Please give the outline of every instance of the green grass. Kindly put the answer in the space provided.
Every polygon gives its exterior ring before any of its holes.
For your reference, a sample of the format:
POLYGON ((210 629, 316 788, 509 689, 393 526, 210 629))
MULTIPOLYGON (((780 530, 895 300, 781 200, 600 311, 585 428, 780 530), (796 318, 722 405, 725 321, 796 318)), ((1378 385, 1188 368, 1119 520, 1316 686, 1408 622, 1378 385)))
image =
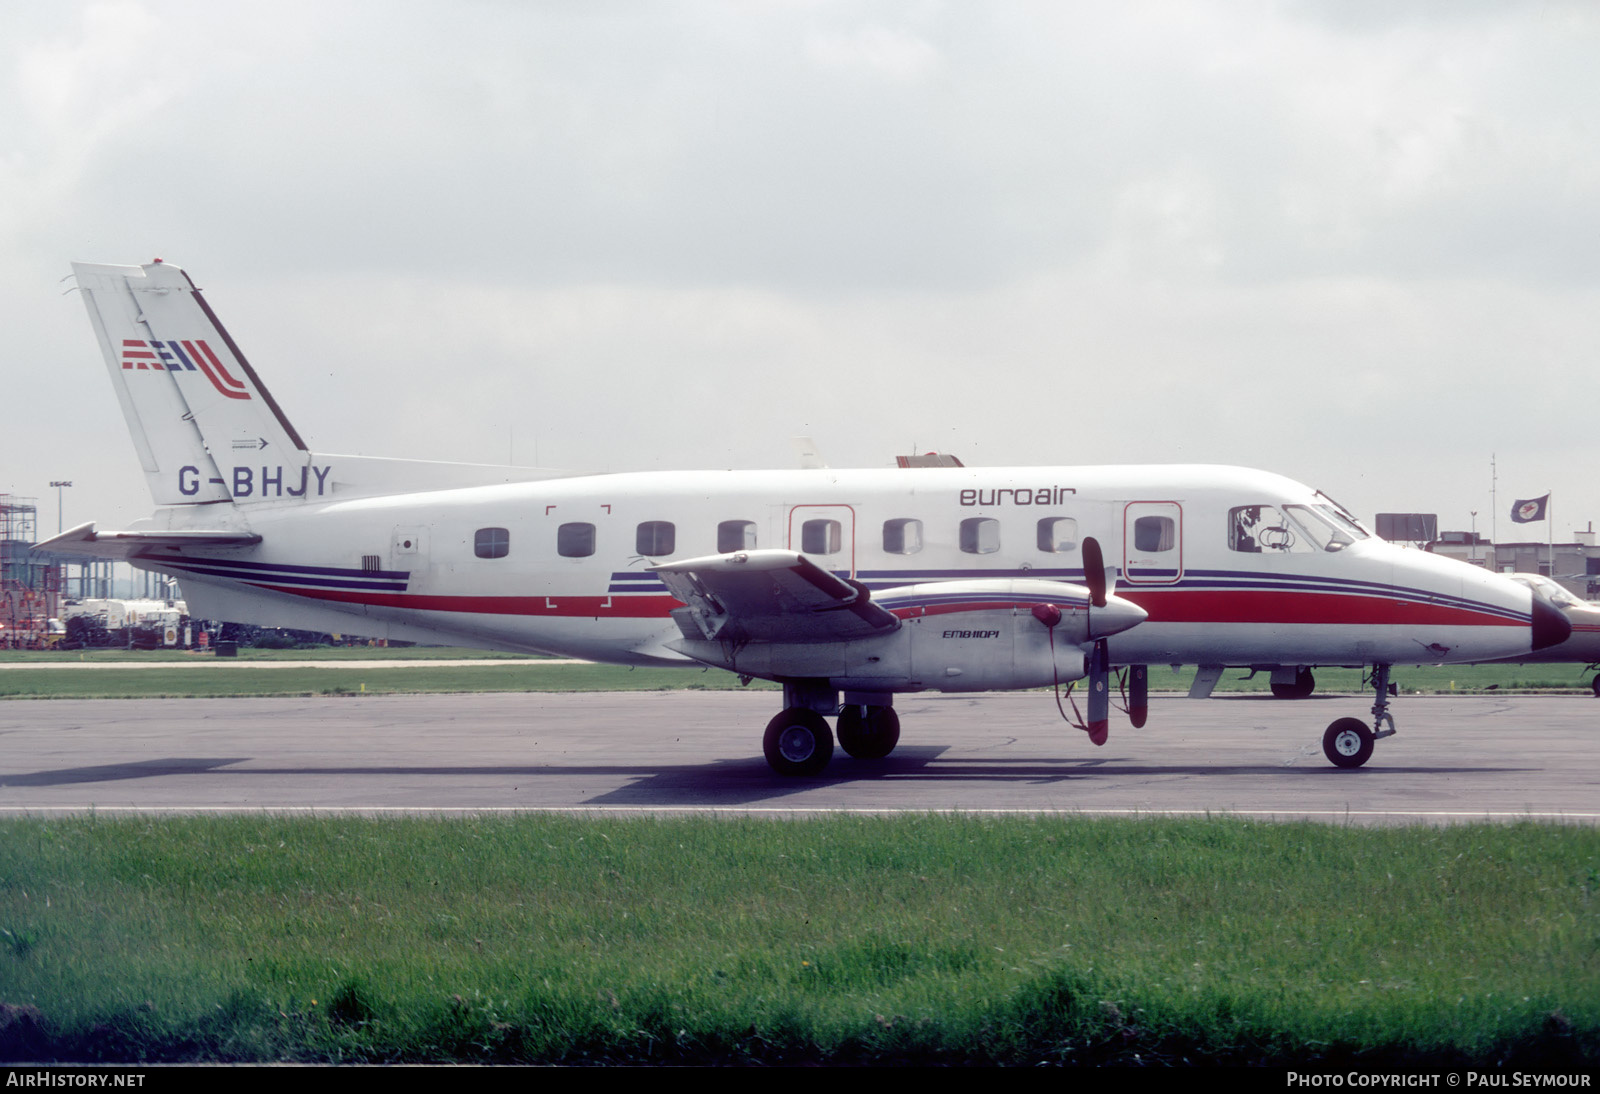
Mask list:
MULTIPOLYGON (((1390 679, 1403 693, 1446 694, 1453 692, 1512 691, 1569 691, 1590 694, 1589 683, 1595 673, 1585 671, 1586 666, 1573 663, 1429 666, 1395 666, 1390 679)), ((1365 690, 1362 669, 1315 668, 1316 693, 1353 693, 1365 690)), ((1266 692, 1271 684, 1268 672, 1252 674, 1246 669, 1228 669, 1219 683, 1217 691, 1266 692)), ((1149 677, 1151 690, 1186 690, 1196 674, 1192 665, 1175 674, 1165 666, 1151 666, 1149 677)))
POLYGON ((1304 824, 1060 818, 835 818, 801 822, 515 816, 450 820, 218 818, 16 820, 0 830, 0 1059, 636 1062, 903 1062, 997 1064, 1147 1062, 1591 1065, 1600 1054, 1600 831, 1552 826, 1350 829, 1304 824))
MULTIPOLYGON (((325 667, 249 669, 229 660, 188 654, 134 654, 106 650, 101 666, 82 672, 22 667, 0 668, 0 698, 121 698, 339 695, 454 692, 625 691, 694 688, 722 690, 740 687, 734 674, 694 667, 632 669, 620 666, 495 664, 505 657, 490 654, 483 665, 429 667, 426 663, 471 651, 404 649, 319 650, 315 651, 255 651, 252 659, 291 662, 303 653, 340 654, 316 660, 395 659, 405 668, 333 668, 325 667), (146 660, 163 668, 117 668, 124 660, 146 660)), ((1392 677, 1404 693, 1478 693, 1486 690, 1590 694, 1587 677, 1576 664, 1397 668, 1392 677)), ((1363 689, 1360 670, 1318 669, 1318 693, 1355 693, 1363 689)), ((1269 676, 1230 669, 1217 689, 1224 692, 1266 692, 1269 676)), ((1164 667, 1152 667, 1150 676, 1152 691, 1186 691, 1195 671, 1191 666, 1176 674, 1164 667)), ((0 659, 27 665, 46 658, 71 663, 77 654, 33 655, 22 661, 10 655, 0 659)), ((751 687, 773 687, 757 680, 751 687)))
MULTIPOLYGON (((104 668, 81 672, 20 669, 0 670, 0 699, 291 696, 482 692, 595 691, 635 691, 679 688, 738 689, 737 676, 695 667, 654 669, 598 665, 502 665, 466 666, 359 669, 289 668, 253 669, 223 664, 149 669, 104 668)), ((776 687, 759 683, 750 686, 776 687)))
MULTIPOLYGON (((521 654, 463 648, 439 647, 372 647, 317 646, 298 649, 239 648, 236 661, 354 661, 505 660, 539 658, 537 654, 521 654)), ((167 662, 190 664, 227 663, 228 659, 218 659, 213 652, 160 648, 145 651, 126 649, 91 649, 72 651, 23 650, 0 650, 0 663, 105 663, 128 662, 140 663, 167 662)))

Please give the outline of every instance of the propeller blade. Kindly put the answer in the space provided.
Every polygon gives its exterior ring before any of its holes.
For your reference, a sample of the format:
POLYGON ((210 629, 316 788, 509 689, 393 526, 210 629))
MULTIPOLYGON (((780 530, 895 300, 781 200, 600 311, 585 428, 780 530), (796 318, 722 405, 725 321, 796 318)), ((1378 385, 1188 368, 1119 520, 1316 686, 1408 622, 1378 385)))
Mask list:
POLYGON ((1095 607, 1102 607, 1106 605, 1107 590, 1106 573, 1102 551, 1099 542, 1093 537, 1085 537, 1082 543, 1082 556, 1085 573, 1085 583, 1091 594, 1091 604, 1095 607))
POLYGON ((1130 720, 1135 728, 1145 726, 1148 716, 1148 665, 1131 665, 1128 672, 1128 697, 1130 720))
POLYGON ((1109 656, 1107 642, 1102 639, 1095 643, 1089 666, 1089 694, 1087 700, 1087 727, 1091 741, 1097 746, 1105 744, 1108 738, 1109 716, 1109 656))

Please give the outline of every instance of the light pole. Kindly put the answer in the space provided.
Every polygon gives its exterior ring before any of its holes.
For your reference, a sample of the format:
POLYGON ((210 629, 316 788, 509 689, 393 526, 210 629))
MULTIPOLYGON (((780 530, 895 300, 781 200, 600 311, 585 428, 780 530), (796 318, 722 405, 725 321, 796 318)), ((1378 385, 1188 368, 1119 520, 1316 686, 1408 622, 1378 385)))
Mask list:
POLYGON ((57 488, 58 492, 58 535, 62 532, 63 528, 62 505, 62 490, 73 485, 72 481, 54 480, 48 484, 52 487, 57 488))

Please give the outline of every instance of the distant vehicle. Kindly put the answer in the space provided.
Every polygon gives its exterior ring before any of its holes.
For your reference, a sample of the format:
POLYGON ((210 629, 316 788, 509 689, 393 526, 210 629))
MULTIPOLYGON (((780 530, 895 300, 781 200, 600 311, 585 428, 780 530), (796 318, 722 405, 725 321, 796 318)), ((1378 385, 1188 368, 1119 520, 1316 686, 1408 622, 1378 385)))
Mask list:
MULTIPOLYGON (((137 567, 177 576, 195 613, 211 619, 558 654, 622 664, 702 664, 782 683, 784 706, 763 732, 765 758, 780 774, 815 775, 827 766, 837 740, 855 758, 883 758, 900 738, 896 694, 1022 689, 1087 680, 1085 729, 1097 744, 1106 740, 1112 672, 1119 669, 1134 725, 1148 717, 1147 665, 1373 665, 1372 719, 1339 718, 1323 734, 1324 753, 1341 768, 1365 764, 1377 739, 1394 733, 1387 678, 1391 665, 1518 657, 1566 642, 1571 624, 1541 593, 1463 563, 1382 543, 1327 496, 1281 476, 1233 467, 1165 466, 662 472, 596 475, 326 455, 310 451, 184 271, 159 262, 142 267, 74 264, 74 271, 157 506, 156 516, 122 532, 81 525, 42 545, 52 551, 125 558, 137 567)), ((1017 417, 1070 439, 1073 416, 1097 412, 1091 399, 1042 415, 1043 392, 1019 392, 1017 417)), ((889 414, 839 394, 854 428, 873 429, 889 414)), ((717 416, 741 413, 732 400, 681 428, 714 428, 717 416)))
POLYGON ((147 599, 90 598, 67 600, 60 607, 63 636, 75 646, 131 645, 143 648, 178 646, 188 615, 185 602, 147 599))

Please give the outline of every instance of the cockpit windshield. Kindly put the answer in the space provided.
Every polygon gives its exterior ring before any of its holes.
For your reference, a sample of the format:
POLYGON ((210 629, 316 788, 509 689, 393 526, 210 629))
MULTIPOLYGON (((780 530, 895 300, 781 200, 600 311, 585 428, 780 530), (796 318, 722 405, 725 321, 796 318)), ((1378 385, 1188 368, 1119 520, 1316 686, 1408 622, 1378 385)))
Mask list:
POLYGON ((1371 534, 1359 521, 1351 511, 1319 489, 1314 495, 1323 501, 1316 507, 1329 511, 1331 515, 1341 521, 1356 533, 1355 539, 1371 538, 1371 534))
POLYGON ((1335 504, 1319 504, 1313 507, 1321 513, 1348 537, 1348 542, 1369 538, 1370 534, 1351 516, 1340 507, 1335 504))

